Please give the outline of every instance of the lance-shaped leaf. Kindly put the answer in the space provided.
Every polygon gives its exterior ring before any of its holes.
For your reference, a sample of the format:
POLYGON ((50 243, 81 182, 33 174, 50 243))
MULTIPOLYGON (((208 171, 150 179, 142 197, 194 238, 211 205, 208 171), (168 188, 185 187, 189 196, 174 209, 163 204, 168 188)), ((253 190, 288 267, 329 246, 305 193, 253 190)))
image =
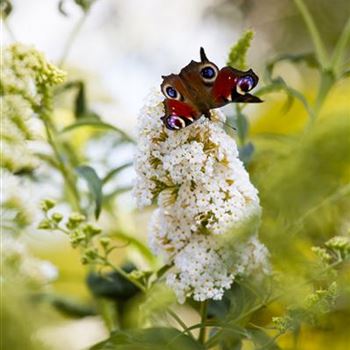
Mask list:
POLYGON ((236 112, 237 110, 236 119, 236 123, 237 133, 241 144, 244 144, 245 142, 246 137, 248 133, 249 127, 249 123, 247 118, 237 107, 236 112))
POLYGON ((103 194, 102 196, 102 182, 96 172, 92 167, 84 165, 85 166, 80 166, 76 168, 77 173, 83 178, 85 179, 88 185, 90 192, 95 203, 95 216, 97 220, 99 216, 101 211, 103 194))
POLYGON ((76 122, 64 128, 61 132, 61 133, 65 133, 81 127, 92 127, 111 130, 119 134, 123 141, 132 143, 136 142, 127 134, 122 130, 117 127, 107 123, 101 121, 95 118, 83 118, 81 119, 80 119, 76 122))
MULTIPOLYGON (((140 291, 137 287, 118 272, 117 271, 113 271, 106 274, 99 274, 95 272, 90 272, 87 278, 87 284, 89 288, 95 296, 108 298, 116 300, 127 300, 131 298, 140 291)), ((129 273, 137 268, 133 264, 127 263, 122 266, 122 270, 129 273)))
POLYGON ((121 331, 117 331, 113 332, 110 338, 92 347, 90 350, 181 350, 203 350, 205 349, 203 345, 197 342, 192 338, 173 328, 149 328, 147 329, 132 329, 121 331))

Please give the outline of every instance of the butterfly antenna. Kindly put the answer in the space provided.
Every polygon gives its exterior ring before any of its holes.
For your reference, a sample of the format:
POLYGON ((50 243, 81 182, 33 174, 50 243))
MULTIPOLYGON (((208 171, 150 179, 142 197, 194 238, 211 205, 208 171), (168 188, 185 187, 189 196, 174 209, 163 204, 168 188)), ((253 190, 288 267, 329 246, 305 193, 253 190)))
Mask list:
POLYGON ((237 128, 226 122, 220 121, 222 124, 230 128, 235 131, 237 130, 237 128))

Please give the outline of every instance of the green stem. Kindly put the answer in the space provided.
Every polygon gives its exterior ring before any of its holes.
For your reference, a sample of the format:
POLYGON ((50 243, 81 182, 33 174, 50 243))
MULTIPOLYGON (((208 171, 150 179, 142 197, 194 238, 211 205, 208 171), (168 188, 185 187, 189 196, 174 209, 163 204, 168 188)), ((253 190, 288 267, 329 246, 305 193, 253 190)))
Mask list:
POLYGON ((333 72, 330 70, 322 70, 321 73, 320 79, 320 83, 318 91, 314 105, 311 111, 311 113, 309 113, 309 119, 305 129, 306 133, 311 130, 318 116, 325 101, 327 96, 335 82, 335 78, 333 72))
POLYGON ((17 42, 16 37, 11 27, 8 22, 8 20, 1 19, 0 21, 0 25, 4 25, 4 29, 5 27, 7 31, 11 40, 14 42, 17 42))
POLYGON ((308 29, 315 48, 316 54, 320 64, 324 68, 328 68, 329 61, 327 53, 324 44, 321 39, 321 37, 316 26, 312 17, 308 9, 302 0, 294 0, 294 2, 301 14, 308 29))
POLYGON ((336 45, 332 58, 331 64, 336 77, 340 76, 342 72, 341 73, 344 57, 345 51, 347 47, 347 45, 350 40, 350 18, 349 18, 346 23, 341 35, 336 45))
MULTIPOLYGON (((201 302, 200 309, 201 320, 201 324, 205 324, 207 316, 208 300, 204 300, 206 301, 201 302)), ((198 340, 201 344, 203 344, 205 343, 206 333, 206 328, 205 326, 200 328, 198 340)))
MULTIPOLYGON (((236 323, 240 321, 246 317, 251 314, 275 300, 278 298, 276 297, 274 297, 269 300, 270 301, 265 301, 256 305, 246 312, 244 313, 234 320, 235 324, 236 323)), ((205 344, 208 349, 216 345, 222 335, 223 331, 224 330, 220 330, 212 337, 208 340, 206 344, 205 344)))
POLYGON ((125 272, 125 271, 109 262, 107 259, 103 258, 102 259, 104 260, 105 264, 111 268, 116 272, 117 272, 130 282, 140 289, 142 292, 146 292, 146 289, 141 283, 134 279, 130 278, 129 274, 125 272))
POLYGON ((168 312, 170 316, 172 316, 177 323, 181 326, 185 333, 186 333, 194 339, 193 335, 190 330, 189 331, 187 326, 177 314, 170 309, 168 309, 167 312, 168 312))
POLYGON ((314 111, 315 116, 316 118, 334 82, 334 76, 332 71, 326 70, 321 73, 321 79, 317 97, 315 102, 314 111))
POLYGON ((79 20, 74 27, 65 44, 58 66, 61 67, 63 66, 68 55, 76 38, 81 30, 81 29, 87 18, 89 12, 87 11, 86 11, 79 20))
POLYGON ((49 143, 54 153, 57 160, 59 169, 67 186, 70 191, 72 199, 72 204, 75 210, 80 211, 80 200, 78 192, 76 188, 74 180, 72 177, 72 175, 66 166, 64 161, 59 151, 56 143, 52 134, 47 118, 42 118, 44 124, 47 137, 49 143))
POLYGON ((332 203, 345 196, 348 196, 350 193, 350 184, 347 184, 339 189, 334 193, 327 197, 319 203, 305 212, 305 214, 298 219, 293 226, 299 226, 303 223, 306 218, 314 213, 325 205, 332 203))

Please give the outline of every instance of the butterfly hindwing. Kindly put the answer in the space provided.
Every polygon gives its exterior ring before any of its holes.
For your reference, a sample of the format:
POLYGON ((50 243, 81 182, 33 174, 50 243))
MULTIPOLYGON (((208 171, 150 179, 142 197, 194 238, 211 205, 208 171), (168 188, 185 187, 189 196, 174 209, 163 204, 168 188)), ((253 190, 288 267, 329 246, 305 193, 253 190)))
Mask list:
POLYGON ((178 100, 170 99, 165 99, 163 103, 165 108, 165 114, 162 119, 166 127, 171 130, 176 130, 181 129, 191 124, 201 116, 201 113, 194 108, 190 105, 184 102, 178 100))
POLYGON ((225 67, 220 70, 216 79, 213 85, 212 92, 214 100, 214 104, 213 108, 220 107, 229 103, 234 102, 247 102, 252 103, 262 102, 259 98, 255 96, 247 93, 257 85, 258 81, 258 77, 251 69, 245 72, 235 69, 231 67, 225 67))

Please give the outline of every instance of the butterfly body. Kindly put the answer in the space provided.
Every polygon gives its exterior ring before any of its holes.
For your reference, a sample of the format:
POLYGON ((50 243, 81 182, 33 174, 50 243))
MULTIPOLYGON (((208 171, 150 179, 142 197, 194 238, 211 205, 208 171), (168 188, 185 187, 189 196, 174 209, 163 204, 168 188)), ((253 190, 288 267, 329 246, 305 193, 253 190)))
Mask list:
POLYGON ((208 60, 206 56, 203 47, 200 51, 201 58, 201 62, 192 61, 180 71, 179 75, 173 74, 163 77, 163 81, 161 85, 162 92, 166 98, 163 102, 165 109, 165 114, 162 118, 163 122, 168 129, 173 130, 181 129, 191 124, 203 115, 210 119, 210 110, 221 107, 232 102, 262 102, 259 98, 248 93, 258 83, 258 77, 251 69, 246 72, 240 71, 230 67, 225 67, 219 70, 217 66, 208 60))

